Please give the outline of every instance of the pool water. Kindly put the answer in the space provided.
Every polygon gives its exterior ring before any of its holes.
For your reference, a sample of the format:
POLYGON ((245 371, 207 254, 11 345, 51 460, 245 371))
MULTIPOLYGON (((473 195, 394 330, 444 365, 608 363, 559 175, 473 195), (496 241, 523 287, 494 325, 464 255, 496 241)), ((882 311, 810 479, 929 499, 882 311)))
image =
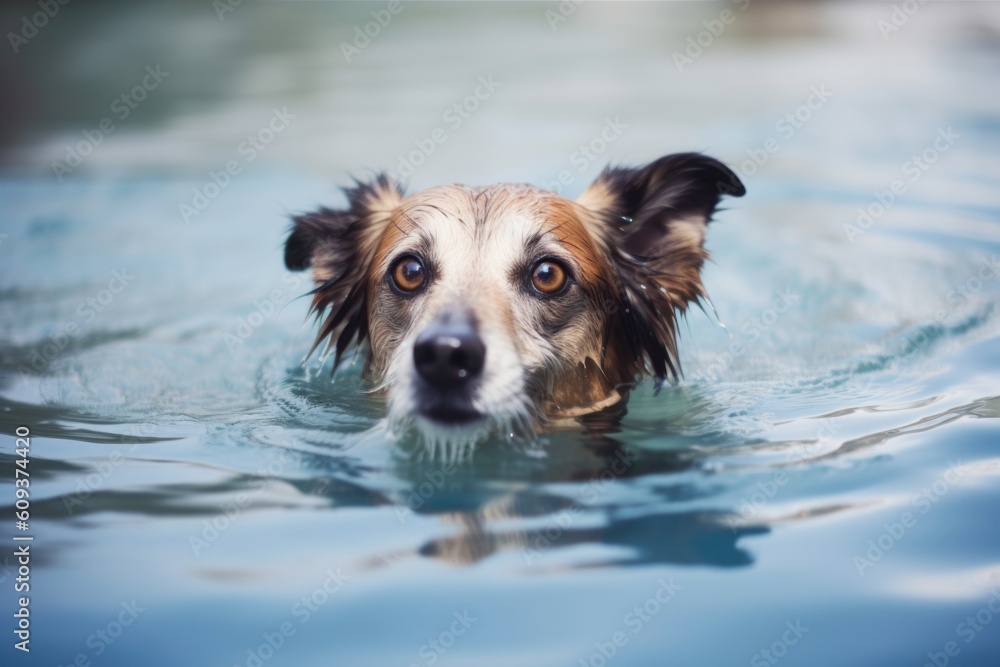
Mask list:
MULTIPOLYGON (((1000 167, 1000 13, 992 3, 930 3, 895 17, 892 4, 458 4, 225 3, 66 6, 3 64, 9 119, 0 138, 0 402, 4 547, 1 557, 4 665, 745 665, 996 665, 1000 659, 1000 167), (575 197, 607 163, 639 163, 685 149, 716 155, 740 172, 749 194, 727 202, 710 229, 705 281, 718 316, 694 309, 681 327, 682 381, 657 393, 647 384, 634 393, 621 428, 600 438, 565 429, 532 441, 494 439, 458 465, 416 456, 385 433, 383 409, 350 357, 334 377, 316 358, 300 363, 313 338, 304 276, 283 270, 282 245, 290 214, 343 201, 337 187, 382 167, 406 178, 411 191, 442 182, 532 181, 575 197), (15 535, 31 535, 30 655, 14 649, 18 569, 15 535), (14 528, 18 426, 30 429, 30 529, 14 528)), ((31 4, 5 7, 3 25, 18 25, 31 4)))

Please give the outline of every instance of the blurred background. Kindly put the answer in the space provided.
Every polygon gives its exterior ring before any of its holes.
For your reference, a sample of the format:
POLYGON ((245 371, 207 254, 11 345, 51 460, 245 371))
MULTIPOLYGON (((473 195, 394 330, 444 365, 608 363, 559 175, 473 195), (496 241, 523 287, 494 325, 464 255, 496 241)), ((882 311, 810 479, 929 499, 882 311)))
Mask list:
POLYGON ((32 652, 13 649, 16 561, 6 547, 0 563, 4 664, 185 665, 774 665, 995 665, 1000 654, 1000 504, 998 295, 1000 291, 1000 5, 994 2, 328 2, 211 0, 133 3, 38 0, 0 8, 0 429, 0 504, 5 541, 14 535, 15 428, 31 430, 32 652), (283 270, 282 245, 290 214, 344 203, 338 187, 385 169, 414 190, 441 183, 530 182, 575 198, 607 164, 640 164, 672 152, 694 150, 722 159, 741 174, 748 196, 727 202, 710 229, 705 280, 718 316, 693 310, 681 330, 683 381, 658 393, 640 387, 619 430, 600 439, 572 431, 491 441, 460 467, 422 459, 384 432, 381 400, 368 394, 352 360, 334 376, 315 359, 300 363, 314 333, 306 317, 308 278, 283 270))

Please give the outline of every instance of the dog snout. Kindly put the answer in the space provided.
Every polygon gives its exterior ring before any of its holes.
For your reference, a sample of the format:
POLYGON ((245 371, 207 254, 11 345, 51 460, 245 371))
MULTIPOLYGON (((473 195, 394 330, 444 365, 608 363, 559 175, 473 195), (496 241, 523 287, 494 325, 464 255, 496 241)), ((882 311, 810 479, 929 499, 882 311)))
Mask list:
POLYGON ((417 338, 414 348, 414 361, 417 372, 432 387, 444 391, 457 389, 480 375, 484 367, 486 348, 469 315, 462 314, 441 320, 433 324, 417 338))

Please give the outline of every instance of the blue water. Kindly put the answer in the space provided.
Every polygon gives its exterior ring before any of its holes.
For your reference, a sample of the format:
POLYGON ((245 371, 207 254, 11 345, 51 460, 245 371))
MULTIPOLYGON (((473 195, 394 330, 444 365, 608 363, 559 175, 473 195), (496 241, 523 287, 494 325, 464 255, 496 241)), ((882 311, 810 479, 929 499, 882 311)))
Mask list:
MULTIPOLYGON (((883 38, 892 5, 693 3, 583 5, 557 21, 558 5, 407 4, 349 64, 340 46, 381 7, 324 3, 244 3, 220 18, 208 2, 131 7, 66 5, 18 54, 4 53, 8 119, 0 139, 0 487, 3 665, 747 665, 997 665, 1000 661, 1000 195, 1000 13, 992 3, 928 3, 883 38), (537 442, 488 442, 460 466, 411 457, 383 428, 384 405, 368 393, 351 361, 334 377, 315 359, 300 363, 312 339, 304 277, 283 270, 281 248, 289 214, 342 201, 335 186, 377 168, 393 169, 438 126, 448 136, 409 176, 410 190, 450 181, 559 183, 573 197, 608 163, 640 163, 677 150, 704 150, 738 168, 749 195, 728 202, 709 232, 705 281, 720 320, 694 309, 681 330, 683 381, 654 395, 649 385, 635 392, 620 430, 600 440, 572 430, 544 434, 537 442), (15 535, 31 535, 31 654, 14 650, 15 535), (30 528, 19 532, 14 524, 17 426, 30 428, 30 528), (115 127, 60 181, 53 165, 107 116, 115 127), (159 63, 170 74, 123 118, 111 106, 159 63), (728 7, 733 19, 691 63, 678 66, 675 56, 728 7), (196 215, 182 211, 231 160, 240 170, 196 215), (491 74, 501 84, 466 117, 445 114, 491 74), (615 118, 628 127, 590 161, 577 152, 615 118), (259 151, 242 143, 269 123, 277 108, 295 116, 259 151)), ((5 31, 34 6, 4 8, 5 31)))

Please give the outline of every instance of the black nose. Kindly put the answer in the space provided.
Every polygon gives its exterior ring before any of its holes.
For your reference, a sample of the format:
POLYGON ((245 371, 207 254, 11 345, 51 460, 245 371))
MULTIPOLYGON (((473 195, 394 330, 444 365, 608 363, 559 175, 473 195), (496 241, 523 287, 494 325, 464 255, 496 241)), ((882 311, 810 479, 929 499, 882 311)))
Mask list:
POLYGON ((418 337, 414 349, 414 362, 417 370, 421 377, 432 386, 440 390, 451 390, 459 387, 481 374, 484 365, 486 349, 469 318, 464 316, 434 323, 418 337))

